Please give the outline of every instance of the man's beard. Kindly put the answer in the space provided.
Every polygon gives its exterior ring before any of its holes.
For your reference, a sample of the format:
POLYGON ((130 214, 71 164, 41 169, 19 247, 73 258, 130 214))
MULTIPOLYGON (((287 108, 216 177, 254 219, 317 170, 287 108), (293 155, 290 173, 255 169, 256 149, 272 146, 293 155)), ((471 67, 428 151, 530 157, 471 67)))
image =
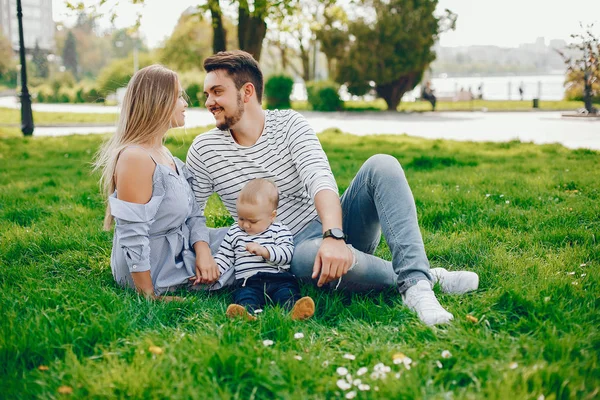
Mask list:
POLYGON ((237 110, 234 116, 229 116, 225 115, 224 122, 217 124, 217 129, 224 131, 229 129, 240 121, 244 113, 244 108, 241 94, 238 91, 237 98, 237 110))

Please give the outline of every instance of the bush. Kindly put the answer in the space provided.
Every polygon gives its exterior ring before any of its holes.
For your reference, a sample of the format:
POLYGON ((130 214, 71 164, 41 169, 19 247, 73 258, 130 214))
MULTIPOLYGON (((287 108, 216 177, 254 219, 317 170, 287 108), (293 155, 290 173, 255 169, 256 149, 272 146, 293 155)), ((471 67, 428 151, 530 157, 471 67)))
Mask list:
POLYGON ((287 109, 291 108, 290 97, 293 87, 294 82, 291 77, 284 75, 274 75, 268 79, 265 85, 265 95, 268 109, 287 109))
POLYGON ((339 85, 330 81, 320 81, 318 82, 307 82, 306 86, 307 90, 308 100, 314 111, 338 111, 343 109, 343 102, 338 95, 339 85))
POLYGON ((200 97, 198 97, 203 95, 202 87, 200 84, 196 83, 191 83, 185 90, 185 91, 188 97, 189 105, 189 106, 194 107, 199 107, 200 105, 200 97))
MULTIPOLYGON (((566 100, 580 101, 584 101, 584 91, 583 72, 579 71, 571 72, 567 77, 565 85, 565 96, 566 100)), ((592 85, 592 101, 595 103, 600 103, 600 70, 596 74, 596 81, 592 85)))
MULTIPOLYGON (((97 79, 97 88, 100 95, 104 97, 122 87, 126 87, 133 74, 133 58, 131 56, 127 58, 115 60, 101 70, 97 79)), ((153 55, 146 53, 140 53, 138 60, 140 69, 155 63, 155 59, 153 55)))

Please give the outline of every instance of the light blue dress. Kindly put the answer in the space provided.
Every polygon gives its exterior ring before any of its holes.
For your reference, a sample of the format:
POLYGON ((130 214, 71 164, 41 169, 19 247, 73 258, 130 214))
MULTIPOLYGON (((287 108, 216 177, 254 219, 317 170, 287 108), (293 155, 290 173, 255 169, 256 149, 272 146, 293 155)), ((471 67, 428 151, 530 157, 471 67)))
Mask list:
POLYGON ((116 190, 109 198, 111 213, 116 221, 111 259, 111 268, 116 282, 125 287, 135 288, 131 275, 132 272, 150 271, 156 296, 190 283, 189 278, 195 275, 195 254, 193 250, 193 244, 199 241, 210 243, 211 235, 205 223, 205 219, 196 202, 188 180, 192 178, 185 165, 181 160, 173 157, 177 172, 167 166, 157 163, 153 174, 153 183, 152 196, 149 202, 145 204, 131 203, 118 199, 116 190))

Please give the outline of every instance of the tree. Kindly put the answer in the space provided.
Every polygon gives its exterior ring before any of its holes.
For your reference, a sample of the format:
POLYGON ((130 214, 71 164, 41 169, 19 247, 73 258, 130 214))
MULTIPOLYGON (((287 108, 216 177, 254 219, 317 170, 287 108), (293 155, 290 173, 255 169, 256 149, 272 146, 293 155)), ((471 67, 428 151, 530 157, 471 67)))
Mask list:
POLYGON ((77 46, 75 36, 71 30, 70 30, 67 35, 63 51, 63 63, 66 69, 70 71, 74 76, 78 76, 78 63, 77 46))
POLYGON ((337 46, 323 46, 326 54, 337 61, 337 74, 336 79, 339 83, 346 84, 350 93, 363 96, 373 85, 377 95, 385 100, 389 110, 396 110, 404 93, 414 88, 420 81, 425 70, 436 57, 432 48, 439 34, 445 30, 454 28, 456 16, 447 9, 444 16, 438 17, 434 14, 438 0, 363 0, 354 9, 354 15, 345 26, 340 27, 330 26, 325 29, 338 40, 337 46), (342 33, 346 33, 347 40, 343 44, 339 43, 342 33))
POLYGON ((597 87, 600 80, 600 38, 593 34, 593 24, 586 27, 585 29, 581 26, 583 33, 570 35, 576 41, 569 45, 568 49, 576 51, 577 56, 571 56, 562 51, 556 50, 563 58, 567 66, 567 71, 568 79, 574 81, 575 86, 579 86, 582 90, 586 113, 597 114, 598 110, 593 106, 594 92, 598 93, 597 87))
POLYGON ((10 42, 0 31, 0 81, 5 83, 16 84, 16 70, 15 66, 14 53, 10 42))
POLYGON ((32 61, 36 68, 38 77, 47 78, 49 74, 49 68, 47 59, 45 53, 41 50, 37 41, 36 41, 34 49, 32 55, 32 61))

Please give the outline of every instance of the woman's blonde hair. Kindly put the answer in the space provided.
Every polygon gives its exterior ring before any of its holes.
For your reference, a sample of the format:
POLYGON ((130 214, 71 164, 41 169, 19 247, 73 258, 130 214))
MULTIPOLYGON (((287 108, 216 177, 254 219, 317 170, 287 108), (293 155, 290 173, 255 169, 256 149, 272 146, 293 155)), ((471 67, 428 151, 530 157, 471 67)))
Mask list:
MULTIPOLYGON (((139 70, 131 79, 126 90, 116 131, 112 137, 106 141, 97 153, 94 165, 94 170, 102 169, 100 184, 106 199, 114 192, 116 187, 114 177, 118 156, 127 146, 147 143, 156 139, 157 135, 162 135, 170 126, 172 117, 179 95, 179 81, 175 72, 161 65, 152 65, 139 70)), ((107 202, 104 224, 104 229, 110 229, 113 219, 107 202)))

